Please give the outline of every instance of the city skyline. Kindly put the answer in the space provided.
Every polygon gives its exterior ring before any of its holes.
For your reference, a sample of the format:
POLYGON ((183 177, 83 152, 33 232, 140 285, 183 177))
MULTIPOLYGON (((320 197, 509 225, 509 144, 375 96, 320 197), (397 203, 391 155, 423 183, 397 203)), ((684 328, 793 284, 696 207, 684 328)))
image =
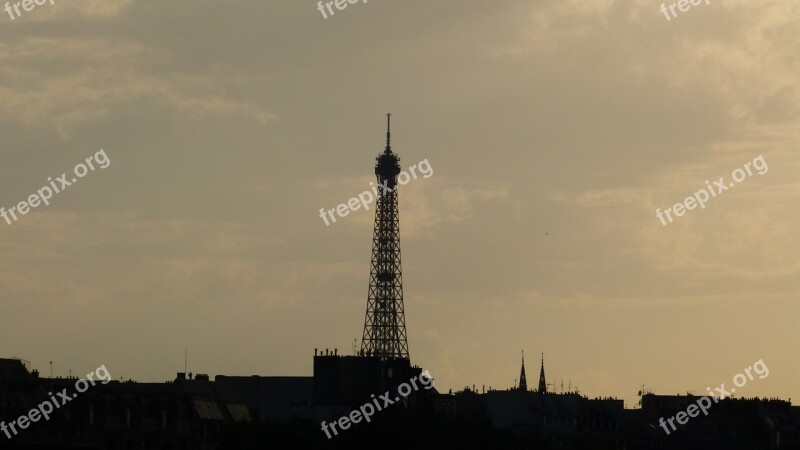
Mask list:
POLYGON ((289 4, 249 1, 224 6, 208 0, 168 5, 148 0, 78 0, 39 6, 0 26, 2 165, 0 169, 0 207, 11 208, 102 149, 110 163, 9 224, 0 220, 2 248, 0 355, 26 359, 43 374, 85 373, 103 363, 116 378, 164 382, 183 369, 187 346, 190 372, 226 375, 309 376, 314 348, 336 347, 347 355, 362 332, 368 285, 374 208, 357 210, 327 227, 318 213, 354 199, 374 181, 374 158, 385 146, 385 113, 392 112, 392 145, 403 169, 425 159, 436 173, 401 186, 399 199, 406 325, 413 362, 430 371, 442 393, 474 385, 510 389, 520 374, 520 350, 546 355, 547 382, 565 380, 589 396, 616 396, 634 408, 641 386, 660 394, 702 393, 763 359, 771 375, 742 389, 741 397, 799 398, 800 363, 792 356, 798 337, 798 213, 798 107, 795 21, 800 12, 790 1, 704 3, 667 21, 656 3, 575 0, 494 4, 469 0, 459 4, 361 2, 323 18, 315 2, 289 4), (760 157, 768 166, 694 209, 687 200, 760 157), (673 221, 658 219, 670 207, 673 221))

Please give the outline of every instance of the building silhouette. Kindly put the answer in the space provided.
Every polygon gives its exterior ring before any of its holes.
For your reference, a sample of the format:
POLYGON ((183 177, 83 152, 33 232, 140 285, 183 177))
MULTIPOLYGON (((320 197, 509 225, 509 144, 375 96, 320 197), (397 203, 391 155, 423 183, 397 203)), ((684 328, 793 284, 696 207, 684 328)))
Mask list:
POLYGON ((5 425, 17 420, 44 402, 51 401, 56 392, 75 393, 70 402, 52 411, 49 420, 39 420, 10 438, 0 433, 0 449, 162 449, 169 450, 226 448, 230 442, 236 442, 239 427, 250 421, 250 412, 237 390, 228 385, 211 382, 207 375, 198 375, 192 380, 180 372, 174 381, 166 383, 142 383, 113 381, 97 385, 78 395, 74 387, 79 378, 42 378, 37 371, 29 372, 21 360, 0 359, 0 419, 5 425))

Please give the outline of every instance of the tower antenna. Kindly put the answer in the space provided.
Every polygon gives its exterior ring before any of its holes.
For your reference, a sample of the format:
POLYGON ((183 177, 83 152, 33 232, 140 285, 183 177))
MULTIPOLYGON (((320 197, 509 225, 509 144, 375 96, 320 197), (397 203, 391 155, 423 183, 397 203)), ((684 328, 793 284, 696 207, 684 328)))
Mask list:
POLYGON ((385 150, 386 154, 391 152, 390 141, 390 135, 391 135, 390 131, 390 127, 391 113, 387 113, 387 133, 386 137, 387 141, 385 150))

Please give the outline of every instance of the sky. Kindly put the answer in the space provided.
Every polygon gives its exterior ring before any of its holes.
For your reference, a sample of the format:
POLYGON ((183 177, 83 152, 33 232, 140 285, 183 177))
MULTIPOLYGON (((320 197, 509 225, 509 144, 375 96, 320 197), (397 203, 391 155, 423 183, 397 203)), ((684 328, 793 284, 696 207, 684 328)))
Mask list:
POLYGON ((411 362, 431 371, 439 391, 512 387, 519 376, 521 351, 525 351, 529 385, 537 385, 540 353, 544 353, 547 378, 590 397, 617 396, 634 408, 640 388, 660 394, 705 393, 762 359, 770 374, 738 390, 736 396, 800 398, 797 346, 800 335, 799 182, 800 106, 800 4, 791 0, 711 0, 672 15, 651 0, 372 1, 353 3, 325 18, 314 1, 242 0, 55 0, 14 17, 0 10, 0 206, 9 209, 102 150, 109 160, 15 221, 0 221, 0 357, 20 357, 45 374, 80 375, 104 364, 114 378, 165 382, 183 370, 186 351, 189 372, 220 375, 311 376, 314 348, 350 353, 362 334, 366 305, 374 209, 355 211, 327 227, 319 215, 370 188, 376 156, 385 146, 385 113, 392 112, 392 144, 404 168, 427 159, 433 172, 399 188, 400 225, 407 330, 411 362), (699 207, 684 199, 747 166, 761 168, 699 207), (678 203, 695 207, 662 222, 656 214, 678 203))

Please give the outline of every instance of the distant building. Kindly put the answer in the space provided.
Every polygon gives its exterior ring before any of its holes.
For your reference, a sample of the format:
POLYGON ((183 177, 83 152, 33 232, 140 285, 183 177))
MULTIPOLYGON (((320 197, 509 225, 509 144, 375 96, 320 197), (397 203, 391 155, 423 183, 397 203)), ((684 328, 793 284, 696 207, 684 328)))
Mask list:
MULTIPOLYGON (((41 420, 0 445, 2 449, 70 449, 74 448, 114 450, 119 449, 212 450, 226 448, 231 441, 235 440, 237 425, 250 421, 249 411, 234 388, 228 385, 211 382, 207 375, 199 375, 193 380, 180 373, 173 383, 141 383, 112 381, 107 384, 99 383, 76 396, 67 404, 55 410, 48 421, 41 420)), ((0 360, 0 420, 8 423, 25 414, 48 398, 47 392, 75 392, 76 378, 40 378, 37 372, 29 373, 19 360, 0 360)), ((6 441, 6 436, 0 436, 0 441, 6 441)))
POLYGON ((338 416, 371 401, 371 396, 381 394, 387 391, 395 391, 399 385, 421 375, 422 369, 411 365, 408 359, 398 358, 382 360, 378 357, 356 356, 343 356, 331 351, 314 356, 313 401, 316 418, 328 418, 338 416))
POLYGON ((294 377, 240 376, 220 376, 215 377, 216 383, 234 386, 248 407, 254 421, 273 423, 285 422, 297 419, 308 419, 312 417, 312 394, 313 378, 298 376, 294 377))

